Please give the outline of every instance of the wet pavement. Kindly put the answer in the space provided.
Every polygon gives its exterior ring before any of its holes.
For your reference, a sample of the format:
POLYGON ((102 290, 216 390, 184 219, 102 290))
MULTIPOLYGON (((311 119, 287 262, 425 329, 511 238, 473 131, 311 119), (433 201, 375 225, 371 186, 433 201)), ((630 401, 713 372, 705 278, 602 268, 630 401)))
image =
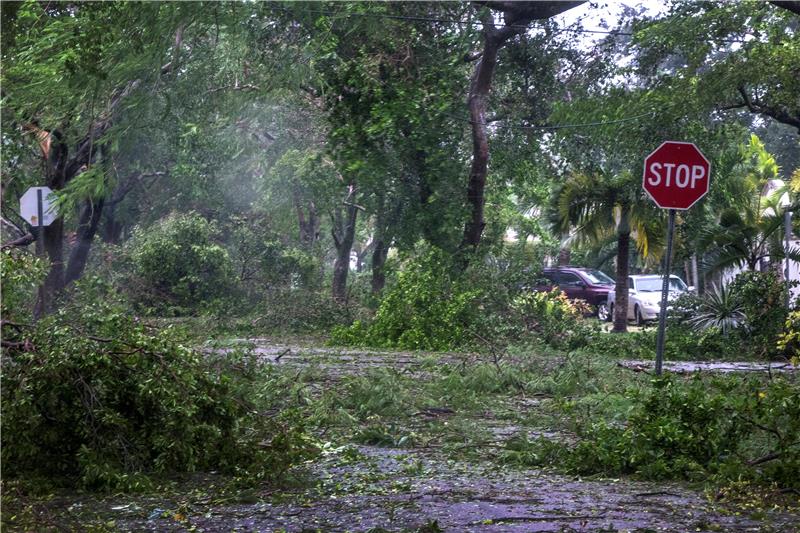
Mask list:
POLYGON ((582 531, 778 531, 783 532, 800 531, 800 515, 772 512, 753 518, 740 514, 736 510, 712 505, 702 494, 679 485, 636 482, 616 479, 583 480, 538 470, 524 470, 447 460, 428 450, 404 450, 359 446, 332 451, 312 467, 311 474, 319 482, 309 490, 265 498, 255 503, 209 506, 188 504, 179 511, 165 511, 152 519, 153 509, 145 507, 121 509, 115 519, 116 528, 126 531, 204 531, 208 532, 327 531, 412 531, 435 524, 444 531, 465 532, 582 531))

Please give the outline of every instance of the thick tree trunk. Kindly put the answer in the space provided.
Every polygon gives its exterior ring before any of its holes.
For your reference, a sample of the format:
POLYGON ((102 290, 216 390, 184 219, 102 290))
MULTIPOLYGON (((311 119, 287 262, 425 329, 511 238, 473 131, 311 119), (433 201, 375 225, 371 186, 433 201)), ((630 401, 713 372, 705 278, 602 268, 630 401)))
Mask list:
POLYGON ((97 231, 101 218, 105 199, 101 198, 96 200, 87 200, 81 213, 78 226, 76 243, 70 255, 65 274, 65 284, 71 283, 81 277, 85 268, 88 258, 92 242, 97 231))
POLYGON ((358 208, 354 203, 350 203, 345 209, 346 215, 344 222, 341 216, 337 216, 339 224, 334 223, 334 228, 332 231, 337 254, 334 264, 334 269, 332 287, 332 294, 334 299, 341 302, 346 301, 346 293, 347 281, 350 265, 350 257, 355 235, 358 208))
MULTIPOLYGON (((45 226, 38 237, 42 239, 46 256, 50 263, 50 267, 35 305, 34 316, 38 317, 51 311, 54 307, 54 301, 64 287, 63 240, 64 233, 63 216, 59 216, 49 226, 45 226)), ((50 189, 57 191, 62 190, 71 175, 67 177, 68 159, 68 148, 60 132, 49 132, 37 129, 37 137, 40 141, 47 185, 50 189)))
POLYGON ((616 274, 615 299, 613 322, 613 332, 627 332, 628 300, 629 251, 630 247, 630 231, 618 232, 617 245, 618 243, 616 274))
POLYGON ((496 65, 498 52, 506 40, 517 32, 498 32, 491 27, 484 27, 484 47, 481 58, 472 77, 468 98, 468 103, 472 132, 473 155, 467 188, 467 201, 470 207, 470 215, 465 225, 462 248, 478 247, 485 224, 484 215, 485 198, 484 194, 488 170, 489 150, 486 120, 487 102, 496 65))

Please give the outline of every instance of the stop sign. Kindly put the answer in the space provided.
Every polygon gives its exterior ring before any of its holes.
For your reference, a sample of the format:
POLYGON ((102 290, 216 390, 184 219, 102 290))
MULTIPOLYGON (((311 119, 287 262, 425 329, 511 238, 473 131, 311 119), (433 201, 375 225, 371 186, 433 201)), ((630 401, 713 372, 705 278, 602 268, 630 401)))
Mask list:
POLYGON ((708 192, 710 179, 710 163, 694 144, 686 142, 666 141, 645 158, 643 181, 643 188, 658 206, 665 209, 672 209, 687 210, 708 192))

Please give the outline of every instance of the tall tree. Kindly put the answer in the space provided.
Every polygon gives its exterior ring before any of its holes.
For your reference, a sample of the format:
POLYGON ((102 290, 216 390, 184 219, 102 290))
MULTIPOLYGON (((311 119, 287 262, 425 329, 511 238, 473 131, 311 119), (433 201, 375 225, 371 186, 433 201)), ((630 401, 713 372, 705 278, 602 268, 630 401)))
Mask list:
POLYGON ((566 1, 552 2, 516 2, 489 1, 485 2, 475 2, 482 25, 483 47, 471 79, 467 100, 472 132, 472 159, 467 188, 467 201, 470 207, 470 214, 464 228, 462 248, 476 248, 480 242, 485 225, 484 214, 486 181, 488 173, 489 153, 489 138, 487 130, 487 104, 497 63, 499 52, 511 38, 525 32, 533 20, 547 19, 583 3, 566 1), (503 24, 496 26, 493 11, 497 11, 503 19, 503 24))

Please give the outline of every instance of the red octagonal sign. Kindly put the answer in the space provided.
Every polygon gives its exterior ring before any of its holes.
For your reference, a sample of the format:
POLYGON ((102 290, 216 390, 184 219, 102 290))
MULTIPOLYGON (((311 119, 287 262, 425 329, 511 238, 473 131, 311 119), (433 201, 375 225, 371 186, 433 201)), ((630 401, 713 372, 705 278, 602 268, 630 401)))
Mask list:
POLYGON ((665 209, 672 209, 687 210, 708 192, 710 179, 710 163, 694 144, 686 142, 666 141, 645 158, 643 182, 643 188, 658 206, 665 209))

